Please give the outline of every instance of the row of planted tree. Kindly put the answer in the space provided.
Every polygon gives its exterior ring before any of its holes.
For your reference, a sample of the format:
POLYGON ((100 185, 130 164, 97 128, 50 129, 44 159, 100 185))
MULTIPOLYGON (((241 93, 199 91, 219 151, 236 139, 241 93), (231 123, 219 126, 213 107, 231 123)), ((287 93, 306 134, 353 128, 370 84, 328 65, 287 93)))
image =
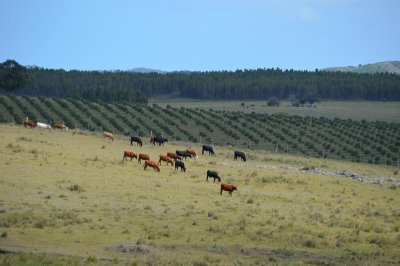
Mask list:
POLYGON ((103 104, 71 99, 58 99, 22 97, 8 95, 0 97, 0 122, 21 124, 26 117, 33 120, 53 124, 57 122, 64 122, 68 127, 93 131, 109 131, 127 136, 136 135, 147 138, 151 134, 164 136, 172 140, 220 145, 230 145, 236 148, 264 149, 279 153, 295 154, 325 158, 330 158, 379 164, 399 165, 400 139, 400 123, 374 122, 308 117, 292 116, 280 114, 276 115, 236 112, 221 112, 188 108, 179 108, 141 105, 103 104))

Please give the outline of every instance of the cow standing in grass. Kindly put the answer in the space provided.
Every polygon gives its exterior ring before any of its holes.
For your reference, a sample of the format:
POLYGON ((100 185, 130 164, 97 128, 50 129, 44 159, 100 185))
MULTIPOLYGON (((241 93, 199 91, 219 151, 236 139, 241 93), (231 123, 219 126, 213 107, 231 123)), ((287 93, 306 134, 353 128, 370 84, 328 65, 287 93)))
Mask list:
POLYGON ((193 158, 197 158, 197 155, 194 149, 186 149, 186 153, 190 154, 190 156, 191 154, 193 158))
POLYGON ((161 165, 161 161, 165 161, 167 164, 165 165, 171 164, 172 167, 174 165, 174 161, 173 159, 169 157, 164 155, 160 155, 159 158, 159 165, 161 165))
POLYGON ((176 171, 179 167, 181 169, 181 173, 183 170, 185 173, 186 169, 185 165, 182 161, 178 160, 175 160, 175 169, 176 171))
POLYGON ((214 155, 214 150, 212 146, 206 145, 202 145, 202 153, 204 156, 204 151, 208 151, 209 155, 214 155))
POLYGON ((214 178, 214 183, 216 179, 220 182, 221 182, 221 178, 220 177, 216 171, 207 170, 207 176, 206 180, 208 183, 208 179, 209 177, 214 178))
POLYGON ((185 151, 176 150, 176 153, 177 155, 182 157, 186 160, 187 157, 192 158, 192 155, 188 153, 185 151))
POLYGON ((47 124, 39 122, 36 123, 38 124, 36 124, 38 128, 52 129, 51 128, 51 126, 47 124))
POLYGON ((36 127, 35 123, 31 120, 28 120, 24 121, 24 127, 36 128, 34 127, 36 127))
POLYGON ((65 130, 68 131, 68 126, 67 128, 64 124, 60 124, 58 123, 54 125, 55 129, 60 129, 61 131, 65 130))
POLYGON ((127 157, 131 158, 131 162, 133 158, 137 159, 137 156, 134 152, 130 151, 124 151, 123 160, 127 160, 127 157))
POLYGON ((139 163, 141 164, 141 160, 150 160, 150 159, 149 155, 141 153, 139 153, 138 162, 139 163))
POLYGON ((229 196, 232 196, 232 192, 235 190, 237 190, 237 187, 233 185, 229 184, 226 184, 222 183, 221 186, 220 194, 222 195, 222 191, 227 191, 229 192, 229 196))
POLYGON ((144 169, 145 171, 148 166, 153 168, 155 170, 159 172, 160 172, 160 168, 157 164, 157 162, 150 160, 145 160, 144 167, 144 169))
POLYGON ((130 145, 133 145, 133 142, 138 143, 136 144, 142 146, 143 144, 142 140, 138 137, 134 136, 131 136, 130 141, 130 145))
POLYGON ((235 151, 234 154, 234 160, 237 160, 238 157, 241 158, 242 161, 246 161, 246 156, 244 152, 239 151, 235 151))
POLYGON ((115 141, 113 134, 109 132, 104 131, 103 134, 103 138, 106 139, 110 140, 115 141))
POLYGON ((172 152, 168 152, 167 155, 169 157, 175 160, 176 159, 182 160, 182 158, 178 155, 177 154, 172 152))

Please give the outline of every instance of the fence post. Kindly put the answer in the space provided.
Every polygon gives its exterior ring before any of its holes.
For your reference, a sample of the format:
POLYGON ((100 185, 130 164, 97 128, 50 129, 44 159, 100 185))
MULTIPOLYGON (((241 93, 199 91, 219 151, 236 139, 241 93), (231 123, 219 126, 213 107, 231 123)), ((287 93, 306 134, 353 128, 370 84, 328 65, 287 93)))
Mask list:
POLYGON ((12 122, 13 126, 15 124, 14 120, 15 122, 14 117, 13 115, 13 117, 12 122))
POLYGON ((276 146, 275 153, 278 153, 278 143, 276 146))

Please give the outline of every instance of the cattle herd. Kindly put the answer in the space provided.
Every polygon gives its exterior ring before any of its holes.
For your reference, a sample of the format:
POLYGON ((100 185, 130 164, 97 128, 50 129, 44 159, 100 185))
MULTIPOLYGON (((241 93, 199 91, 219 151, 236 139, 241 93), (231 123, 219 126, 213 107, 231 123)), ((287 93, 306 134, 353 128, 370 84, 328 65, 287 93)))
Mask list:
MULTIPOLYGON (((163 161, 168 165, 175 166, 175 170, 180 169, 181 172, 186 172, 186 168, 185 163, 181 160, 189 158, 197 158, 196 150, 190 148, 183 150, 177 150, 174 152, 169 152, 165 155, 159 155, 158 164, 155 160, 150 160, 150 155, 142 153, 136 154, 132 151, 126 150, 123 153, 123 160, 127 160, 127 158, 133 159, 137 159, 140 164, 143 159, 144 161, 144 170, 146 170, 148 166, 152 168, 156 171, 160 172, 160 167, 163 161)), ((154 145, 158 144, 158 146, 164 145, 165 142, 169 142, 167 138, 155 136, 150 136, 150 143, 154 145)), ((221 182, 222 180, 217 171, 207 170, 206 180, 208 183, 208 178, 213 178, 214 183, 216 181, 221 182)), ((221 183, 221 187, 220 194, 224 191, 228 191, 230 196, 232 196, 232 192, 238 188, 231 184, 221 183)), ((136 136, 130 136, 130 145, 134 145, 133 142, 137 145, 143 146, 143 142, 141 138, 136 136)), ((206 151, 210 155, 215 155, 213 147, 209 145, 202 145, 202 155, 206 151)), ((233 156, 236 161, 239 157, 242 161, 246 161, 246 156, 244 152, 239 151, 235 151, 233 156)), ((103 135, 105 139, 109 139, 114 141, 112 134, 108 132, 104 132, 103 135)))
MULTIPOLYGON (((186 172, 187 168, 182 160, 183 159, 191 158, 196 159, 197 155, 194 149, 189 148, 184 150, 177 150, 174 152, 169 152, 165 155, 160 155, 158 162, 151 160, 148 154, 141 153, 137 154, 132 151, 125 150, 123 153, 123 161, 130 159, 130 160, 137 159, 140 164, 143 159, 144 162, 144 170, 150 167, 156 171, 160 172, 160 167, 162 162, 166 162, 167 165, 175 166, 175 171, 180 168, 181 172, 186 172)), ((27 119, 23 122, 24 127, 35 128, 42 128, 51 129, 52 127, 48 124, 37 122, 36 124, 31 120, 27 119)), ((165 142, 169 142, 167 138, 155 136, 150 136, 150 143, 154 145, 158 144, 158 146, 164 145, 165 142)), ((232 192, 238 188, 231 184, 221 183, 220 195, 224 191, 228 191, 230 196, 232 196, 232 192)), ((217 171, 207 170, 206 180, 208 183, 208 177, 213 178, 214 182, 216 181, 221 182, 222 180, 217 171)), ((234 151, 234 160, 241 159, 242 161, 246 161, 246 156, 244 152, 238 151, 234 151)), ((210 155, 215 155, 213 147, 209 145, 202 145, 202 155, 206 151, 210 155)), ((143 143, 140 137, 132 136, 130 139, 130 146, 134 143, 143 147, 143 143)), ((115 141, 114 135, 109 132, 103 132, 103 138, 110 141, 115 141)), ((53 125, 55 129, 68 130, 68 128, 63 124, 58 123, 53 125)))

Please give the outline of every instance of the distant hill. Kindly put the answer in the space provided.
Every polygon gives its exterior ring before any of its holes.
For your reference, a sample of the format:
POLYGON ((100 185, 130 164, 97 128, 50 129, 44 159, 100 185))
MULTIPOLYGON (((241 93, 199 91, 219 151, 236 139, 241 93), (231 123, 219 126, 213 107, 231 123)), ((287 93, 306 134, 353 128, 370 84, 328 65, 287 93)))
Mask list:
POLYGON ((382 73, 387 72, 391 73, 400 74, 400 61, 384 61, 386 62, 381 62, 370 64, 355 66, 338 67, 334 67, 322 69, 324 71, 340 71, 344 72, 365 73, 382 73))
POLYGON ((136 68, 128 70, 128 72, 143 73, 157 73, 164 74, 168 72, 160 70, 159 70, 147 68, 136 68))

